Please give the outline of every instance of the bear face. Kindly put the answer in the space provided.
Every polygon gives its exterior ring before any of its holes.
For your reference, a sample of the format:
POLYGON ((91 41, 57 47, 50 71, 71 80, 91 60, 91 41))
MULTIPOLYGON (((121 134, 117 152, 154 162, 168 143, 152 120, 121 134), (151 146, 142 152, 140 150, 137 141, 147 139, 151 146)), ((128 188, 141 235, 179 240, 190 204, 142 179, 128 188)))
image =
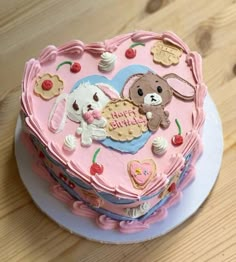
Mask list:
POLYGON ((158 105, 162 105, 164 106, 170 102, 173 94, 172 89, 169 85, 166 80, 159 76, 150 72, 146 74, 139 77, 132 85, 129 90, 129 96, 130 98, 135 104, 140 105, 144 104, 157 106, 158 105))

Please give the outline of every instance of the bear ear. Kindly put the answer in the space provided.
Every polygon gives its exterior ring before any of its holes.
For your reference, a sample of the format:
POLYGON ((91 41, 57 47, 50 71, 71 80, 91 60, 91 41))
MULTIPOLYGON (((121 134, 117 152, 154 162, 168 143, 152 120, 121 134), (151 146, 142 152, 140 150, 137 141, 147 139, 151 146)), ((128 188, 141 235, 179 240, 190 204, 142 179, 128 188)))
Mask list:
POLYGON ((195 94, 195 89, 193 85, 184 79, 177 75, 173 73, 171 73, 164 76, 163 75, 163 79, 165 79, 169 85, 173 90, 173 93, 176 97, 186 101, 190 101, 194 100, 195 94))
POLYGON ((122 92, 123 97, 125 98, 129 98, 129 92, 130 88, 137 80, 141 78, 144 74, 135 74, 128 78, 124 85, 122 92))
POLYGON ((97 83, 96 85, 100 90, 104 92, 104 94, 110 98, 111 100, 115 100, 120 98, 120 96, 118 92, 111 86, 107 84, 103 83, 97 83))

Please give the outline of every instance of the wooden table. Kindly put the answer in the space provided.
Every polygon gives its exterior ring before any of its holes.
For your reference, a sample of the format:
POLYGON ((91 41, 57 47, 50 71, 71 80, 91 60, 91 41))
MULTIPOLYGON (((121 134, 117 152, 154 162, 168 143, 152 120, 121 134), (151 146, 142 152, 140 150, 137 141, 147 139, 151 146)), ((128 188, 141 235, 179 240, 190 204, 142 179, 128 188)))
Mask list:
POLYGON ((0 93, 0 136, 1 140, 0 149, 0 261, 160 261, 236 261, 236 160, 236 14, 236 2, 232 0, 197 1, 179 0, 154 1, 142 0, 80 0, 34 0, 10 1, 1 1, 0 16, 0 24, 1 28, 0 43, 1 66, 0 75, 1 82, 0 93), (25 61, 32 57, 37 57, 41 49, 49 44, 59 45, 71 39, 80 39, 86 42, 100 41, 118 34, 135 30, 135 29, 154 30, 152 31, 173 30, 190 46, 191 50, 196 50, 203 55, 205 81, 209 88, 209 92, 216 104, 222 119, 225 144, 223 162, 219 178, 210 196, 197 213, 176 229, 160 238, 140 244, 124 245, 111 245, 92 242, 71 234, 62 229, 37 209, 23 185, 19 177, 16 164, 13 145, 15 124, 19 111, 20 84, 25 61))

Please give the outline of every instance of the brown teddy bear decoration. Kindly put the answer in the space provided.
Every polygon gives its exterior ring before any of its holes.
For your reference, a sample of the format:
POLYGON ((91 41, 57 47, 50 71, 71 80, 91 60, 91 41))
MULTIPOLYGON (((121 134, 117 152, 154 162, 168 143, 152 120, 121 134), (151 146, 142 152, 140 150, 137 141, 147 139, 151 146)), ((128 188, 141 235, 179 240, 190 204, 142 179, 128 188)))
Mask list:
POLYGON ((162 77, 158 75, 151 72, 144 74, 138 74, 134 75, 128 79, 124 87, 123 92, 123 96, 128 97, 137 105, 139 106, 140 113, 145 114, 147 118, 148 122, 148 127, 150 131, 155 132, 160 127, 164 128, 168 128, 170 124, 169 116, 169 112, 164 109, 167 104, 171 101, 173 95, 182 100, 187 101, 193 101, 195 94, 195 90, 193 86, 188 82, 177 75, 173 73, 166 75, 162 77))

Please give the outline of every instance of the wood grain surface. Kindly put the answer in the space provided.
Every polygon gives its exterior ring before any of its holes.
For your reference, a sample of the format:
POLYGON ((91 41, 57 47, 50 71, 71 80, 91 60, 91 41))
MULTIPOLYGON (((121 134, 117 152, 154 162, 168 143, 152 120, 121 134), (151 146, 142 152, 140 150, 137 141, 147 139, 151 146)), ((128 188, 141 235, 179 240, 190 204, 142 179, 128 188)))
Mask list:
POLYGON ((197 1, 183 0, 79 0, 20 0, 1 0, 0 7, 0 135, 1 140, 0 147, 0 261, 149 261, 179 262, 186 261, 236 261, 236 113, 236 0, 197 1), (222 120, 224 135, 224 153, 221 171, 215 187, 208 198, 196 214, 176 229, 164 236, 157 239, 139 244, 121 245, 111 245, 92 242, 70 234, 58 226, 37 209, 20 180, 14 155, 14 131, 19 108, 20 85, 25 61, 32 57, 37 57, 41 49, 49 44, 59 45, 71 39, 80 39, 85 42, 99 41, 121 33, 132 31, 138 29, 158 31, 172 30, 177 34, 190 46, 191 50, 196 50, 203 55, 204 78, 210 93, 216 104, 222 120))

